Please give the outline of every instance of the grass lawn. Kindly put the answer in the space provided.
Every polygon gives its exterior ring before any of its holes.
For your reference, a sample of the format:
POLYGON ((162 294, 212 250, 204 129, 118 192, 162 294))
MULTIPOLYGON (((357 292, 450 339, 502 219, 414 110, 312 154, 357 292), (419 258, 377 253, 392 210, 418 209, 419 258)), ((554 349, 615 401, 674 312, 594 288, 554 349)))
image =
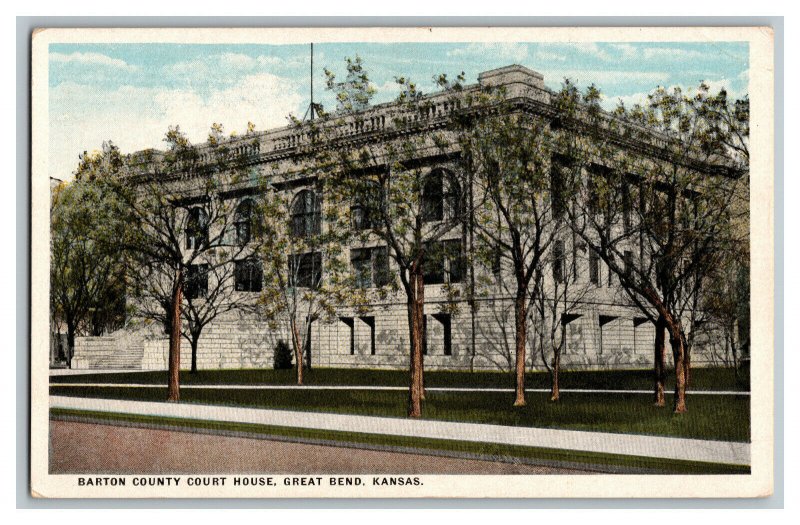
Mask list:
MULTIPOLYGON (((423 416, 430 419, 507 425, 667 436, 746 442, 750 439, 750 396, 688 395, 689 413, 674 416, 669 407, 658 409, 652 406, 650 396, 645 394, 608 394, 564 393, 560 403, 551 403, 547 393, 528 393, 528 407, 512 408, 513 395, 509 392, 429 392, 423 406, 423 416)), ((326 390, 256 390, 185 389, 181 391, 182 402, 209 404, 397 417, 405 417, 407 393, 402 391, 326 390)), ((166 388, 94 387, 50 387, 50 393, 54 395, 157 401, 166 400, 166 388)), ((428 386, 448 384, 433 379, 470 377, 430 373, 428 386)), ((317 370, 315 379, 332 377, 323 370, 317 370)), ((213 376, 219 373, 208 373, 195 378, 213 376)), ((489 376, 479 375, 485 382, 489 376)), ((667 396, 667 404, 671 404, 671 396, 667 396)))
POLYGON ((346 432, 209 421, 60 409, 51 409, 51 414, 54 418, 93 422, 105 422, 151 426, 162 428, 219 432, 234 432, 238 435, 317 442, 366 446, 390 447, 420 452, 429 451, 447 451, 493 458, 502 457, 508 459, 516 458, 607 471, 609 467, 640 469, 668 474, 748 474, 751 468, 744 466, 715 464, 632 456, 623 456, 608 454, 473 442, 466 442, 346 432))
MULTIPOLYGON (((652 386, 652 370, 618 370, 614 371, 563 371, 561 378, 561 389, 634 389, 650 390, 652 386)), ((392 370, 312 368, 306 372, 306 385, 349 385, 408 386, 408 371, 392 370)), ((241 370, 201 370, 194 374, 185 371, 181 371, 181 383, 187 385, 218 384, 248 384, 291 385, 295 382, 294 370, 245 369, 241 370)), ((513 374, 497 372, 477 372, 425 371, 425 379, 427 387, 471 387, 514 388, 513 374)), ((147 372, 82 374, 50 377, 52 383, 123 383, 166 384, 168 374, 164 371, 147 372)), ((698 368, 692 370, 690 388, 696 390, 728 390, 745 391, 750 388, 746 380, 735 381, 732 368, 698 368)), ((549 388, 549 377, 545 372, 528 373, 526 383, 527 388, 549 388)), ((674 378, 668 375, 666 388, 673 389, 674 378)))

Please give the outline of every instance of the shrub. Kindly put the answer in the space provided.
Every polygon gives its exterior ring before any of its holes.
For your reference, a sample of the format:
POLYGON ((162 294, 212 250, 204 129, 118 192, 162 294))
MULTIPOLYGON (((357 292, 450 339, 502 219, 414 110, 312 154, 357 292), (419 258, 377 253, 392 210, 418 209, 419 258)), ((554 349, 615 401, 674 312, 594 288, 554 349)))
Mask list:
POLYGON ((283 340, 279 340, 274 349, 273 360, 273 366, 275 370, 284 369, 292 369, 292 352, 288 344, 283 340))

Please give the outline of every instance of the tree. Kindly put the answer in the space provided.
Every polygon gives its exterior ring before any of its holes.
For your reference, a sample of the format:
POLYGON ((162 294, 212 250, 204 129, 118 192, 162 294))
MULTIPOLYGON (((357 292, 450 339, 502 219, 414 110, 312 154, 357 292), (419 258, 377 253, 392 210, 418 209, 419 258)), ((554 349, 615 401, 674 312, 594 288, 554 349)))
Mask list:
MULTIPOLYGON (((230 141, 222 140, 221 127, 215 126, 204 149, 193 146, 178 127, 170 128, 165 137, 169 149, 162 154, 147 151, 138 158, 127 158, 127 174, 109 180, 115 193, 124 206, 124 217, 128 226, 120 240, 129 260, 129 285, 135 299, 133 303, 140 317, 161 321, 169 335, 168 401, 179 402, 180 340, 183 335, 193 341, 193 351, 203 326, 221 312, 231 308, 228 268, 241 257, 250 253, 249 243, 231 242, 231 235, 235 230, 236 213, 233 201, 225 198, 223 190, 237 184, 250 174, 245 163, 250 151, 247 147, 232 148, 230 141), (214 294, 208 295, 208 275, 216 275, 214 294), (184 317, 189 321, 184 330, 184 317)), ((247 146, 247 138, 236 145, 247 146)))
POLYGON ((589 250, 572 231, 566 221, 560 221, 555 228, 554 239, 551 244, 546 257, 540 261, 535 271, 534 282, 531 288, 532 322, 536 336, 534 342, 538 347, 540 357, 550 376, 551 390, 550 401, 556 402, 560 400, 560 383, 561 357, 568 343, 568 326, 580 317, 579 308, 586 298, 592 286, 596 284, 596 275, 592 275, 593 256, 589 253, 589 280, 581 279, 579 261, 584 259, 583 254, 589 250))
MULTIPOLYGON (((429 126, 434 114, 430 100, 424 98, 416 83, 404 77, 396 78, 400 91, 395 105, 378 115, 358 115, 356 106, 343 106, 338 113, 316 121, 310 132, 317 139, 314 164, 326 173, 327 193, 339 208, 348 212, 355 240, 385 253, 397 270, 406 299, 410 345, 408 417, 420 417, 424 397, 423 366, 425 284, 442 283, 445 295, 458 296, 465 272, 462 224, 468 214, 465 179, 451 160, 452 169, 440 168, 432 169, 430 160, 453 149, 445 133, 429 126), (350 126, 369 126, 376 132, 373 141, 351 142, 337 132, 350 126)), ((356 96, 338 91, 337 99, 369 99, 368 87, 359 84, 356 96)), ((460 90, 460 82, 445 87, 451 91, 460 90)), ((331 90, 341 90, 340 86, 331 83, 331 90)))
POLYGON ((74 352, 75 336, 84 333, 100 335, 106 330, 118 328, 125 318, 124 270, 122 254, 114 242, 125 225, 119 220, 119 204, 96 178, 101 170, 113 172, 120 154, 114 144, 106 143, 102 152, 83 155, 73 182, 62 184, 55 188, 51 204, 51 308, 53 318, 64 322, 67 329, 67 362, 69 367, 74 352))
POLYGON ((348 279, 348 265, 342 258, 348 232, 341 229, 338 209, 323 202, 320 181, 313 164, 307 164, 297 172, 285 172, 276 167, 273 174, 266 179, 258 212, 265 233, 257 255, 264 265, 264 286, 258 300, 259 311, 265 316, 273 327, 285 322, 295 360, 297 385, 304 385, 304 369, 311 367, 311 336, 313 323, 317 321, 329 322, 335 318, 338 305, 357 304, 359 294, 348 279), (289 190, 292 181, 299 178, 316 181, 296 192, 289 190))
MULTIPOLYGON (((261 195, 249 195, 237 202, 233 200, 218 204, 210 210, 200 208, 206 216, 218 215, 218 227, 224 230, 223 237, 216 248, 216 264, 208 264, 196 270, 194 275, 187 274, 188 291, 185 295, 184 320, 182 334, 191 344, 191 373, 197 372, 197 359, 198 345, 203 329, 219 317, 229 312, 247 313, 256 310, 256 298, 251 294, 261 292, 263 281, 263 266, 259 257, 260 247, 263 240, 263 221, 259 214, 261 195)), ((207 140, 213 154, 214 172, 228 172, 231 179, 228 183, 234 185, 243 180, 249 181, 251 171, 238 164, 246 159, 247 153, 234 153, 235 146, 241 148, 241 140, 233 141, 225 138, 223 126, 215 123, 207 140)), ((254 126, 249 122, 247 132, 243 139, 246 143, 255 130, 254 126)), ((203 197, 210 200, 220 196, 215 195, 203 197)), ((199 209, 194 206, 190 211, 199 209)), ((233 133, 231 139, 237 136, 233 133)))
POLYGON ((655 354, 655 403, 663 407, 664 349, 664 330, 669 334, 676 376, 674 412, 686 412, 686 389, 689 377, 690 361, 683 318, 702 289, 704 272, 714 263, 730 223, 732 197, 741 179, 741 167, 734 163, 708 140, 710 127, 691 97, 687 97, 678 89, 671 91, 659 89, 651 95, 647 107, 635 106, 629 110, 620 104, 613 118, 599 109, 600 92, 592 85, 583 95, 573 88, 565 90, 561 100, 576 115, 564 123, 573 136, 570 171, 578 196, 570 212, 572 228, 601 259, 616 277, 629 298, 656 327, 655 354), (644 147, 620 149, 631 141, 644 147))
POLYGON ((505 100, 502 93, 485 92, 467 100, 466 106, 493 106, 494 111, 491 115, 469 116, 459 120, 461 156, 465 172, 473 174, 471 187, 477 196, 474 217, 478 240, 478 252, 498 274, 505 270, 513 276, 515 348, 515 378, 516 384, 514 406, 525 406, 525 379, 531 285, 559 229, 557 223, 563 216, 563 189, 551 185, 551 160, 555 147, 555 139, 549 128, 549 119, 517 109, 505 100))
POLYGON ((326 79, 326 88, 335 95, 338 112, 347 113, 362 111, 368 108, 371 100, 377 91, 369 79, 368 72, 364 69, 363 60, 356 54, 355 58, 345 57, 347 73, 345 80, 341 82, 336 82, 336 75, 325 67, 324 72, 326 79))

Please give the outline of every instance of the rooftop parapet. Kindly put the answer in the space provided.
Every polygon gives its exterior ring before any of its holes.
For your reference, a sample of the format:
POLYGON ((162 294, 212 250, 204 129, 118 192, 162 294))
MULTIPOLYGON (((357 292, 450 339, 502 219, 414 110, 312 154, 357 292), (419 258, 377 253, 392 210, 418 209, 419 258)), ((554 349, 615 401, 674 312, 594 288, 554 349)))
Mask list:
MULTIPOLYGON (((444 125, 454 110, 461 108, 463 101, 482 90, 493 90, 502 87, 504 99, 534 102, 541 108, 549 107, 554 93, 544 85, 544 76, 540 73, 520 65, 511 65, 478 74, 478 83, 465 86, 460 92, 436 92, 423 97, 423 102, 413 109, 400 106, 394 101, 373 106, 355 114, 342 115, 332 114, 329 120, 321 119, 312 124, 308 122, 231 138, 225 144, 233 156, 246 156, 255 163, 291 157, 312 146, 316 138, 321 137, 335 142, 366 139, 371 136, 397 133, 444 125)), ((664 150, 673 139, 654 130, 645 128, 638 124, 620 121, 610 114, 606 114, 605 122, 600 125, 610 130, 616 122, 616 133, 625 136, 635 135, 637 143, 664 150)), ((156 150, 145 150, 131 154, 140 173, 148 172, 163 156, 163 152, 156 150)), ((198 147, 199 165, 208 164, 214 161, 212 148, 205 143, 198 147)), ((723 160, 718 163, 724 166, 730 163, 723 160)))

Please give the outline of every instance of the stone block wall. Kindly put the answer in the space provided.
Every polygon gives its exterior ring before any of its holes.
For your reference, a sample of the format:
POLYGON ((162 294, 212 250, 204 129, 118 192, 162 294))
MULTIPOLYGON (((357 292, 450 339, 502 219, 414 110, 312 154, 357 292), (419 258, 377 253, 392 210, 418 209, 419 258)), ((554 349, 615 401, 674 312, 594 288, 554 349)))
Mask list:
MULTIPOLYGON (((439 304, 434 297, 425 307, 426 333, 426 370, 512 370, 514 365, 514 339, 513 304, 510 299, 482 300, 473 320, 469 307, 465 302, 450 316, 443 315, 439 304)), ((318 320, 311 325, 311 367, 407 369, 409 338, 405 303, 395 302, 380 306, 365 315, 343 311, 341 316, 329 322, 318 320)), ((654 328, 636 309, 610 304, 585 304, 566 325, 567 341, 562 356, 562 368, 567 369, 646 368, 652 367, 654 328)), ((218 319, 204 329, 198 345, 197 369, 273 368, 273 349, 280 339, 290 341, 288 332, 283 326, 272 330, 265 321, 251 314, 233 312, 218 319)), ((111 337, 78 338, 74 368, 95 368, 112 362, 110 356, 117 354, 139 354, 139 367, 146 370, 165 370, 168 364, 168 340, 164 334, 144 331, 111 337)), ((697 340, 692 357, 693 366, 720 364, 712 356, 714 336, 697 340)), ((534 344, 535 331, 530 328, 527 364, 530 369, 546 369, 540 351, 534 344)), ((181 342, 181 368, 188 369, 191 364, 191 345, 184 338, 181 342)))

